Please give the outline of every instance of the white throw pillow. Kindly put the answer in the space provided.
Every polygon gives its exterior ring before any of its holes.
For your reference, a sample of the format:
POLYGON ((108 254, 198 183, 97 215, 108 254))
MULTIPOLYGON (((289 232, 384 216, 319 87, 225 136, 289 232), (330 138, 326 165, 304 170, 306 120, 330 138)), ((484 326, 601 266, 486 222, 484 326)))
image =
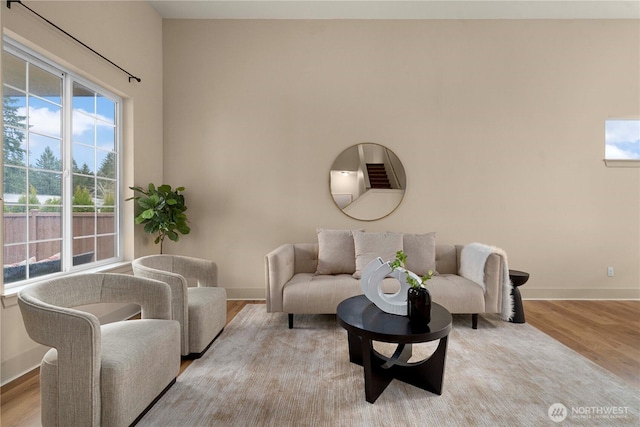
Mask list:
POLYGON ((433 232, 425 234, 404 234, 403 241, 404 252, 407 257, 406 268, 420 276, 427 275, 429 270, 436 272, 436 233, 433 232))
POLYGON ((378 257, 382 258, 385 261, 394 261, 397 251, 403 250, 403 234, 395 232, 364 232, 355 230, 353 233, 356 260, 355 263, 355 272, 352 276, 357 279, 361 279, 361 273, 370 262, 378 257))
POLYGON ((355 270, 355 255, 354 242, 351 230, 337 230, 317 228, 317 234, 319 247, 318 256, 318 262, 316 274, 321 275, 344 274, 353 274, 355 270))

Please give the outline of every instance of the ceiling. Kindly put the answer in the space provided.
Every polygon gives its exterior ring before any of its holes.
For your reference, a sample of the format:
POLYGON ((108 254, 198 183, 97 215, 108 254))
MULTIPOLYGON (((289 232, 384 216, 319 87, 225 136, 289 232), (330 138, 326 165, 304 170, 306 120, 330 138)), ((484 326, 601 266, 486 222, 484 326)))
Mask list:
POLYGON ((640 19, 640 1, 634 0, 453 0, 298 0, 147 0, 163 18, 170 19, 640 19))

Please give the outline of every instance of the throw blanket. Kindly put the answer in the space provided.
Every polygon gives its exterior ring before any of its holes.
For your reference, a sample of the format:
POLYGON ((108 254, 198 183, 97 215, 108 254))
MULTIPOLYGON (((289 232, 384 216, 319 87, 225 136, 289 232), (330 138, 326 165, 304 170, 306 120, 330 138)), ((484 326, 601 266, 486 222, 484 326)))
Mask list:
POLYGON ((504 258, 502 277, 503 279, 502 286, 502 304, 500 316, 503 320, 507 321, 513 317, 513 299, 511 294, 512 284, 510 279, 506 252, 499 248, 479 243, 472 243, 465 246, 461 251, 460 272, 461 276, 478 284, 485 290, 484 279, 484 272, 486 260, 491 254, 496 253, 504 258))

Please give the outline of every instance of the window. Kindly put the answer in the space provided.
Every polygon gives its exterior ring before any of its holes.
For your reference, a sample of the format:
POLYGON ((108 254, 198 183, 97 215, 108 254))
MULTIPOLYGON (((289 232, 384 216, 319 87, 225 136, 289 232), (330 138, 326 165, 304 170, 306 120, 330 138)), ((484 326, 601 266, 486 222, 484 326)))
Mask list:
POLYGON ((120 200, 119 181, 120 99, 107 91, 74 75, 27 50, 6 38, 2 54, 3 142, 3 281, 5 288, 26 283, 38 277, 61 274, 120 260, 119 222, 120 200))
POLYGON ((640 120, 630 119, 611 119, 605 121, 605 163, 609 166, 640 166, 640 120))

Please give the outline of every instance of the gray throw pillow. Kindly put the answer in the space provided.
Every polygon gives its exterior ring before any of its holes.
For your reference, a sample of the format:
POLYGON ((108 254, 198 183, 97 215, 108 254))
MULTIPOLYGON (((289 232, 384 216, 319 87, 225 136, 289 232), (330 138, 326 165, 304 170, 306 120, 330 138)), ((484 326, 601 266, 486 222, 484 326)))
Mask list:
POLYGON ((433 232, 425 234, 404 234, 403 241, 404 252, 407 257, 406 268, 420 276, 427 275, 429 270, 436 272, 436 233, 433 232))
POLYGON ((338 230, 317 228, 317 234, 319 247, 318 254, 318 262, 316 274, 321 275, 344 274, 353 274, 355 270, 355 255, 354 242, 351 230, 338 230))
POLYGON ((385 261, 394 261, 397 251, 403 250, 403 237, 402 233, 392 232, 364 232, 355 230, 353 233, 356 257, 354 278, 361 279, 361 273, 370 262, 378 257, 382 258, 385 261))

